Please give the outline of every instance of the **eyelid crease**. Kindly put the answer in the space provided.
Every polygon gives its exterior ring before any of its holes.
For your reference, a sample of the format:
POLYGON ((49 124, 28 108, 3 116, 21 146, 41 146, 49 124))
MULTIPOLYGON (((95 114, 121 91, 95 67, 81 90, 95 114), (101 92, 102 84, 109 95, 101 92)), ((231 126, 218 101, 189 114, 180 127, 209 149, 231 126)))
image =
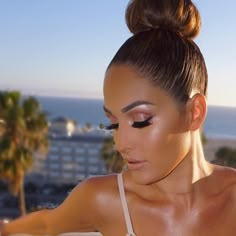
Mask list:
POLYGON ((137 122, 133 122, 132 127, 135 128, 143 128, 148 126, 152 124, 150 121, 153 117, 152 115, 151 117, 150 117, 143 121, 137 122))
POLYGON ((143 105, 154 105, 153 103, 146 101, 140 100, 138 100, 134 102, 121 109, 122 113, 126 113, 131 110, 135 108, 136 107, 143 105))

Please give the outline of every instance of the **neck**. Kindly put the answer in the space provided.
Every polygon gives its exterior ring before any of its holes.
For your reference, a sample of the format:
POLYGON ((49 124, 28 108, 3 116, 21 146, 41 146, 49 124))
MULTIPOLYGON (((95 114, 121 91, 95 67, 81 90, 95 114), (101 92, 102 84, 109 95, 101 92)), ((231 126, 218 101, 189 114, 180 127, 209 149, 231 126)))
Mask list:
POLYGON ((206 181, 206 177, 212 174, 213 170, 212 165, 208 163, 205 159, 204 155, 201 141, 199 133, 193 133, 191 137, 191 148, 185 157, 179 165, 166 177, 157 183, 158 189, 164 194, 168 195, 169 197, 173 197, 186 195, 193 195, 198 192, 201 191, 202 187, 206 181))

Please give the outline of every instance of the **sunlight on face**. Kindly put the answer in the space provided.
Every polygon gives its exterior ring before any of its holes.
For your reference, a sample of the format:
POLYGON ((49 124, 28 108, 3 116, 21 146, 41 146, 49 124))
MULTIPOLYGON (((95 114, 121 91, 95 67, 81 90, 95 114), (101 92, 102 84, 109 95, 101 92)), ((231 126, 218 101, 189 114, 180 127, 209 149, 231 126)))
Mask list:
POLYGON ((190 148, 189 141, 189 132, 185 127, 184 116, 179 112, 178 107, 171 97, 167 95, 164 91, 157 87, 153 87, 147 79, 143 78, 133 69, 127 66, 121 65, 112 65, 106 73, 104 84, 104 106, 105 112, 111 122, 111 126, 114 130, 114 139, 117 149, 128 163, 128 167, 137 182, 144 183, 150 183, 162 178, 169 174, 183 159, 187 154, 190 148))

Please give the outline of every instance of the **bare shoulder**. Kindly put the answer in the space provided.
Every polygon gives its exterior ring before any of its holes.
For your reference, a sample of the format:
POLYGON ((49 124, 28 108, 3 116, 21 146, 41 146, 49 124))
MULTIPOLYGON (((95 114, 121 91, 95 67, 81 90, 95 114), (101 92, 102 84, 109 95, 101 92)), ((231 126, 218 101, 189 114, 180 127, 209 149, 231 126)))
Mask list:
POLYGON ((117 194, 117 187, 116 174, 110 174, 112 175, 107 175, 101 176, 91 177, 85 180, 80 183, 72 190, 71 194, 71 198, 75 198, 75 201, 80 204, 84 205, 88 205, 96 210, 96 212, 99 210, 100 206, 103 206, 105 200, 106 204, 108 200, 114 198, 117 194))
POLYGON ((93 201, 99 202, 100 200, 100 198, 99 198, 101 195, 106 196, 104 195, 109 196, 114 194, 117 193, 117 176, 116 174, 112 174, 110 175, 98 176, 89 178, 77 185, 73 191, 77 191, 79 192, 83 191, 87 194, 85 195, 90 195, 86 197, 92 198, 93 201))
POLYGON ((93 177, 88 179, 79 185, 77 189, 86 187, 88 196, 90 198, 89 202, 93 207, 93 222, 95 222, 96 228, 101 232, 106 229, 110 227, 115 227, 115 222, 121 221, 122 217, 121 203, 120 200, 118 187, 117 180, 117 174, 112 174, 112 175, 93 177))
POLYGON ((221 166, 217 166, 216 164, 214 173, 216 180, 215 178, 217 186, 221 186, 222 191, 229 191, 235 198, 236 201, 236 169, 228 167, 221 166))
POLYGON ((63 221, 63 226, 61 223, 61 231, 67 231, 67 233, 69 229, 74 229, 74 231, 93 231, 101 228, 101 225, 103 225, 106 218, 104 215, 108 210, 109 204, 112 204, 113 200, 113 197, 117 195, 116 175, 108 175, 106 176, 92 177, 85 180, 78 184, 70 193, 63 203, 51 212, 47 220, 53 226, 59 222, 63 221))
POLYGON ((217 173, 218 175, 219 173, 219 177, 224 177, 231 182, 232 180, 233 182, 236 181, 236 169, 228 167, 222 166, 217 166, 216 164, 215 169, 217 173))
MULTIPOLYGON (((85 185, 89 192, 92 196, 92 200, 96 205, 96 210, 104 212, 105 211, 104 207, 106 206, 106 209, 110 204, 114 205, 111 207, 114 209, 115 200, 119 197, 118 187, 117 180, 117 174, 112 174, 110 175, 94 177, 87 179, 84 183, 80 184, 85 185)), ((79 189, 80 185, 78 185, 79 189)))
POLYGON ((6 225, 5 232, 13 233, 25 232, 36 235, 57 235, 66 232, 72 232, 87 231, 89 232, 104 229, 107 224, 106 220, 111 218, 104 216, 104 213, 112 215, 108 210, 113 203, 113 197, 118 195, 116 191, 117 186, 116 183, 116 175, 111 175, 109 176, 103 176, 90 178, 80 183, 74 188, 63 202, 56 208, 49 210, 44 210, 35 212, 11 222, 12 223, 6 225))
POLYGON ((91 177, 87 179, 86 179, 79 184, 78 185, 78 186, 83 185, 87 185, 91 187, 95 185, 96 186, 97 184, 101 186, 102 187, 106 187, 106 186, 111 184, 113 185, 117 178, 117 174, 112 174, 108 175, 102 175, 91 177))

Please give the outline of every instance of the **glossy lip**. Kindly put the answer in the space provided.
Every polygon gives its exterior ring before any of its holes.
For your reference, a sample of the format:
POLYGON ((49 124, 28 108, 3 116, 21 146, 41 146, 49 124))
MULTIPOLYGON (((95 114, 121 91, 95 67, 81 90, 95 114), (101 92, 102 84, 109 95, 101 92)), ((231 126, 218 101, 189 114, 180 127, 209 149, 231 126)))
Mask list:
POLYGON ((146 163, 146 161, 142 160, 143 161, 137 160, 125 160, 127 161, 128 169, 131 170, 137 170, 143 167, 146 163))

